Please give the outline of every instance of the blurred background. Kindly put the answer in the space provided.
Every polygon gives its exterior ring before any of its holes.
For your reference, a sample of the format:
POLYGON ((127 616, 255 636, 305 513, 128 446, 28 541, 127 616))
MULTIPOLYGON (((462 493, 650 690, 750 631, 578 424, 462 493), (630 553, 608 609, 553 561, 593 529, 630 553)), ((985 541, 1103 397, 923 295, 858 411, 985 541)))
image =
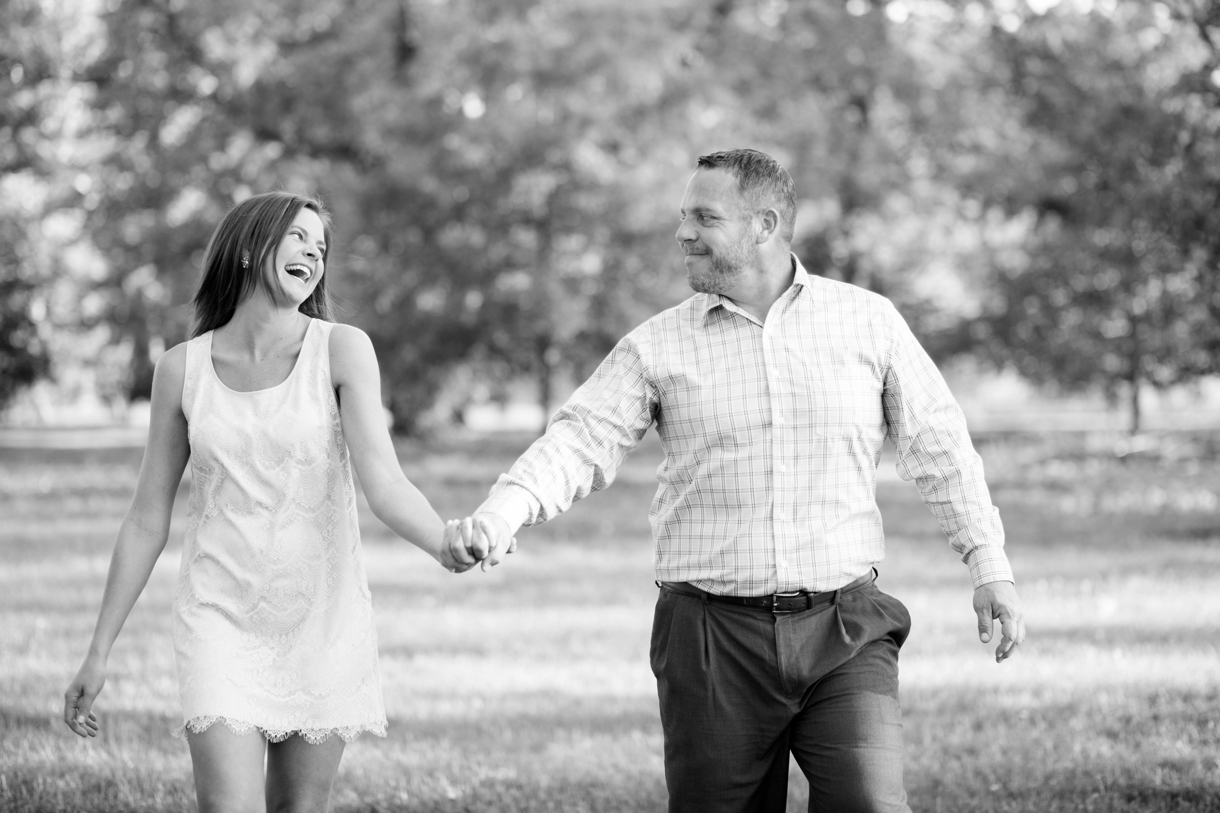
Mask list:
MULTIPOLYGON (((1220 382, 1220 1, 1172 0, 0 0, 0 608, 0 809, 25 811, 190 809, 186 747, 169 737, 177 707, 168 616, 183 517, 113 658, 102 742, 78 744, 57 720, 59 698, 88 640, 115 531, 135 489, 154 363, 187 336, 204 243, 226 209, 249 195, 276 188, 320 194, 336 220, 329 275, 342 316, 373 336, 403 466, 443 514, 467 513, 622 334, 689 295, 674 238, 682 192, 699 154, 744 145, 770 152, 794 174, 800 201, 794 250, 808 269, 891 297, 951 381, 984 458, 1030 615, 1030 644, 1000 668, 974 640, 968 578, 909 484, 898 483, 887 457, 878 489, 890 546, 881 583, 909 604, 917 625, 903 657, 909 786, 915 810, 1220 811, 1220 382)), ((665 796, 647 639, 653 593, 647 509, 661 452, 649 439, 611 490, 547 526, 522 533, 522 551, 496 572, 452 580, 362 512, 391 716, 391 740, 350 745, 335 799, 340 810, 663 810, 665 796)), ((803 810, 805 789, 794 768, 792 810, 803 810)))
POLYGON ((121 423, 149 392, 156 357, 185 338, 205 240, 228 206, 256 192, 283 188, 320 194, 334 212, 338 240, 330 271, 344 316, 375 337, 396 430, 412 435, 466 420, 538 426, 630 327, 688 295, 673 236, 681 194, 699 153, 750 145, 775 155, 795 175, 800 201, 795 250, 809 269, 892 297, 982 421, 1017 426, 1014 403, 1059 396, 1061 406, 1104 413, 1078 419, 1072 428, 1181 426, 1156 414, 1211 411, 1218 336, 1220 7, 1205 0, 962 0, 640 0, 543 2, 531 0, 208 0, 8 0, 0 6, 0 402, 8 425, 121 423))

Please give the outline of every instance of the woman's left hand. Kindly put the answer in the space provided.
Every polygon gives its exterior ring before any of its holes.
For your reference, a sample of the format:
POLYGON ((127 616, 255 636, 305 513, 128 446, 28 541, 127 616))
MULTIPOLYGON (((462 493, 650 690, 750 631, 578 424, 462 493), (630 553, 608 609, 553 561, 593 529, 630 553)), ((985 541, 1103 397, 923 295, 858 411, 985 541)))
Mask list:
POLYGON ((97 718, 91 707, 104 685, 106 678, 106 665, 99 657, 91 656, 86 659, 65 693, 64 722, 73 732, 82 737, 96 737, 99 731, 97 718))

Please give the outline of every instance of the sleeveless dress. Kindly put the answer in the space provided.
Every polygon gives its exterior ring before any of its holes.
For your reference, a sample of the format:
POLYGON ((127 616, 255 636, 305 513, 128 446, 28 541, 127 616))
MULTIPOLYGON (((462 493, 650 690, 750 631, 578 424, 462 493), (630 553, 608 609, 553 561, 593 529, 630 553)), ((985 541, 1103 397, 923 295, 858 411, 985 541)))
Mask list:
POLYGON ((175 734, 204 731, 219 720, 238 734, 257 729, 274 743, 297 733, 316 745, 335 733, 347 742, 366 731, 385 737, 386 727, 371 599, 361 552, 353 479, 330 374, 329 337, 333 324, 314 319, 308 325, 298 360, 288 378, 277 386, 253 392, 234 392, 219 380, 211 359, 212 331, 188 341, 182 406, 188 425, 192 482, 187 526, 173 610, 173 634, 184 724, 175 734))

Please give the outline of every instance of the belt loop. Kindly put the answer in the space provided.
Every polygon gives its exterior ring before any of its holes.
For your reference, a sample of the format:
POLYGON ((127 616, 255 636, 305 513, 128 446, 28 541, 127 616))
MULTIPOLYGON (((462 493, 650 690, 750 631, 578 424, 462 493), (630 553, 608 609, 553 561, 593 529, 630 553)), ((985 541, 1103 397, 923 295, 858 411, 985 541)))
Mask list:
POLYGON ((709 595, 707 591, 701 589, 700 593, 703 605, 707 605, 709 602, 709 595))
POLYGON ((835 591, 835 594, 832 603, 837 606, 840 602, 840 600, 842 593, 842 588, 840 588, 835 591))

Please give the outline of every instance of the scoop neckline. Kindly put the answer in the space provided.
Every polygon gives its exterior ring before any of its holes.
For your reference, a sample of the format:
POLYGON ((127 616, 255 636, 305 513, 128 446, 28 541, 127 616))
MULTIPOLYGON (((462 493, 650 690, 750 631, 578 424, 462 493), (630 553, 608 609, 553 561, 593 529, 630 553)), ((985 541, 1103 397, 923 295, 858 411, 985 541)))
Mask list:
POLYGON ((284 380, 272 386, 256 390, 242 391, 233 389, 223 382, 216 371, 212 357, 212 346, 214 334, 214 330, 208 332, 207 349, 206 356, 209 369, 214 380, 227 392, 238 395, 250 395, 271 392, 287 385, 294 377, 301 365, 303 356, 305 352, 305 346, 309 339, 315 324, 318 320, 311 317, 302 340, 302 345, 292 369, 284 380))

